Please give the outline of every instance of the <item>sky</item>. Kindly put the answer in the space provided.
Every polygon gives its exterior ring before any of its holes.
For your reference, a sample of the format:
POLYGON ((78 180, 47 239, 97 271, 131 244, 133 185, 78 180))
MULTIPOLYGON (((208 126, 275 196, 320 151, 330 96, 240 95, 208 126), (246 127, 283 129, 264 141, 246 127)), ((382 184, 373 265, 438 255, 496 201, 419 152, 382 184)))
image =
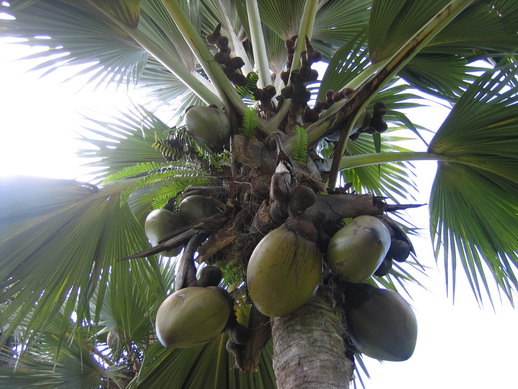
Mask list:
MULTIPOLYGON (((459 388, 482 389, 487 388, 518 389, 518 381, 515 370, 518 363, 518 314, 507 301, 498 301, 498 293, 494 293, 495 308, 486 301, 483 308, 479 307, 463 275, 459 273, 454 305, 451 296, 447 296, 442 268, 436 265, 429 237, 427 206, 408 211, 409 220, 423 229, 421 238, 412 238, 420 262, 428 266, 425 277, 419 278, 426 289, 414 286, 409 288, 412 298, 402 295, 414 307, 419 327, 418 341, 414 355, 406 362, 380 362, 365 357, 371 379, 363 377, 366 389, 448 389, 459 388)), ((86 180, 88 171, 81 167, 75 152, 80 145, 76 136, 84 117, 91 110, 108 111, 128 105, 128 100, 124 91, 114 92, 101 89, 95 91, 85 86, 87 77, 76 78, 66 83, 59 82, 74 72, 66 67, 60 74, 42 78, 28 71, 31 63, 15 60, 27 54, 27 49, 0 43, 0 150, 0 176, 21 175, 35 175, 47 177, 86 180)), ((435 162, 415 162, 419 192, 416 203, 427 203, 435 169, 435 162)), ((431 106, 408 114, 418 123, 430 128, 437 128, 448 111, 437 105, 431 106)))

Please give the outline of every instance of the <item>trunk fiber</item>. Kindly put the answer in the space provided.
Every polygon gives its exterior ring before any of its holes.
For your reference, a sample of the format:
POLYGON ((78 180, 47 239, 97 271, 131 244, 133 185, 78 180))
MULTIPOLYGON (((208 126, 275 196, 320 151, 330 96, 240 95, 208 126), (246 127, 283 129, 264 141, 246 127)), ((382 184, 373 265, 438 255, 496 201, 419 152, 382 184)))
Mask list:
POLYGON ((333 308, 333 301, 329 294, 319 289, 318 293, 306 304, 287 316, 272 319, 272 332, 274 353, 273 358, 273 366, 279 389, 327 389, 348 388, 353 374, 352 362, 346 357, 346 352, 342 336, 345 331, 339 310, 333 308))

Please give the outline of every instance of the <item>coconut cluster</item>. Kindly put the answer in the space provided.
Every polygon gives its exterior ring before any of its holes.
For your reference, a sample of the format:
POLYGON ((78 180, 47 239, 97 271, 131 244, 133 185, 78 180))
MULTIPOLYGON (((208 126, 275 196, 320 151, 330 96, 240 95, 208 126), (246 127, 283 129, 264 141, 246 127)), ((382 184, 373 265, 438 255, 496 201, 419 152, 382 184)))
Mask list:
MULTIPOLYGON (((342 219, 326 224, 326 218, 316 205, 320 190, 312 180, 302 181, 303 174, 297 173, 278 136, 274 141, 264 137, 260 151, 261 155, 272 156, 276 147, 276 165, 265 168, 264 191, 255 190, 261 183, 252 183, 243 196, 249 203, 247 210, 243 205, 246 201, 236 201, 240 189, 237 182, 226 183, 235 197, 227 196, 225 205, 232 209, 223 232, 214 229, 202 236, 205 243, 196 243, 189 254, 185 255, 191 242, 173 241, 180 231, 198 233, 203 222, 223 211, 218 202, 206 196, 188 195, 179 202, 174 199, 163 208, 150 212, 145 223, 145 232, 152 246, 165 250, 160 253, 167 256, 179 255, 183 248, 181 262, 187 257, 190 274, 174 284, 180 288, 164 300, 157 313, 156 322, 157 338, 166 347, 195 347, 210 341, 223 332, 228 332, 227 349, 235 355, 239 367, 246 348, 247 356, 252 344, 260 344, 254 337, 253 323, 246 326, 238 322, 235 310, 236 301, 221 284, 223 272, 212 262, 199 271, 199 277, 195 278, 194 252, 202 253, 209 243, 233 253, 245 254, 240 260, 246 268, 240 281, 241 304, 251 307, 266 319, 290 315, 312 298, 318 288, 330 279, 338 285, 335 300, 345 313, 348 335, 355 350, 375 358, 394 361, 408 359, 414 351, 417 333, 416 318, 409 304, 396 292, 372 286, 374 278, 390 274, 393 261, 405 261, 413 251, 410 240, 398 225, 383 215, 360 215, 344 223, 342 219), (260 197, 261 207, 251 203, 254 196, 260 197), (233 242, 226 245, 217 241, 219 237, 233 242), (241 244, 248 249, 230 251, 241 244), (176 243, 160 246, 171 241, 176 243)), ((322 112, 338 101, 349 98, 354 90, 328 91, 325 101, 316 103, 312 109, 307 104, 311 96, 306 84, 316 80, 319 74, 310 67, 322 57, 306 37, 305 49, 300 56, 301 68, 291 70, 297 37, 285 41, 288 54, 287 69, 280 76, 285 84, 279 100, 290 99, 290 109, 302 114, 304 123, 316 121, 322 112)), ((232 125, 227 113, 215 107, 191 107, 185 114, 186 131, 199 142, 214 150, 220 150, 228 144, 232 135, 232 125)), ((221 24, 207 38, 207 42, 219 50, 213 55, 229 79, 237 86, 245 85, 248 79, 240 71, 245 62, 239 57, 232 57, 228 39, 221 34, 221 24)), ((382 102, 376 102, 371 112, 364 111, 361 123, 351 136, 356 137, 362 133, 383 132, 388 128, 382 117, 388 110, 382 102)), ((277 90, 271 85, 261 89, 252 86, 251 91, 264 110, 275 111, 272 102, 277 90)), ((243 148, 255 142, 252 138, 243 148)))
MULTIPOLYGON (((182 199, 178 207, 169 204, 162 208, 151 211, 146 218, 144 225, 145 233, 151 245, 156 246, 180 229, 189 225, 194 224, 203 219, 211 216, 219 212, 220 210, 214 201, 207 197, 199 195, 190 195, 182 199)), ((183 247, 175 247, 160 253, 162 256, 177 256, 183 247)))

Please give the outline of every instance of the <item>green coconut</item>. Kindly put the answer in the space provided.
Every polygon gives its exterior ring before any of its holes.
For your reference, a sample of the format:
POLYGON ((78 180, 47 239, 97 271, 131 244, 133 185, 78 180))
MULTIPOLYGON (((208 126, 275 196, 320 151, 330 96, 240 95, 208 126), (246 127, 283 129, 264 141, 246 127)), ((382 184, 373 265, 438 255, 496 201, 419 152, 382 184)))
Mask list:
POLYGON ((390 247, 391 241, 391 237, 390 233, 383 223, 377 217, 365 215, 354 218, 344 227, 337 232, 331 239, 328 246, 327 255, 327 262, 334 273, 338 275, 345 280, 352 283, 360 283, 366 281, 379 267, 386 255, 390 247))
MULTIPOLYGON (((147 238, 152 246, 156 246, 161 239, 184 225, 182 218, 178 215, 166 209, 161 208, 151 211, 146 218, 144 227, 147 238)), ((181 247, 175 248, 168 251, 161 252, 160 254, 166 256, 175 256, 181 251, 181 247)))
POLYGON ((203 219, 211 216, 219 212, 219 210, 214 201, 209 198, 199 195, 192 195, 186 197, 180 202, 178 211, 183 221, 187 224, 191 224, 196 223, 203 219))
POLYGON ((231 127, 229 119, 226 114, 217 108, 209 106, 209 107, 196 106, 188 109, 185 116, 186 124, 186 128, 189 134, 202 143, 213 149, 217 149, 228 143, 231 133, 231 127))
POLYGON ((416 317, 410 305, 397 293, 391 290, 381 289, 366 284, 361 285, 361 289, 353 293, 346 301, 346 313, 348 330, 357 349, 362 353, 373 358, 390 361, 405 361, 411 357, 415 349, 417 338, 417 322, 416 317))
POLYGON ((250 258, 247 269, 247 286, 252 301, 258 310, 263 314, 270 317, 277 317, 287 315, 308 301, 316 289, 321 279, 322 263, 320 252, 315 243, 289 230, 284 225, 269 232, 256 246, 250 258))
POLYGON ((206 343, 224 330, 230 314, 230 308, 227 300, 217 288, 193 287, 187 287, 177 291, 166 298, 159 308, 156 317, 156 332, 159 340, 165 347, 188 348, 197 346, 206 343))

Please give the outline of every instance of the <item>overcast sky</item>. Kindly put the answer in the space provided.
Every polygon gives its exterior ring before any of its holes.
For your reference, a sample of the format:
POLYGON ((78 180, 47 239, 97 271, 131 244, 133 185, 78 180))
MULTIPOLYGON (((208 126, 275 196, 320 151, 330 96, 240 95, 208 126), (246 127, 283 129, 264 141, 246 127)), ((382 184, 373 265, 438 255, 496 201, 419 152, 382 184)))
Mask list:
MULTIPOLYGON (((412 359, 405 362, 380 362, 366 358, 371 380, 364 378, 367 389, 451 389, 455 388, 483 389, 487 388, 518 389, 516 375, 518 340, 518 313, 505 301, 501 304, 495 291, 495 312, 488 303, 482 310, 478 307, 472 293, 460 271, 455 303, 446 295, 442 271, 435 264, 429 239, 427 206, 409 212, 410 221, 423 229, 423 238, 413 238, 419 260, 430 268, 421 280, 427 290, 417 287, 410 287, 413 300, 404 296, 414 307, 418 319, 419 331, 417 347, 412 359)), ((84 179, 85 171, 74 154, 79 144, 76 139, 81 116, 86 112, 85 108, 107 111, 112 107, 122 106, 127 103, 123 93, 117 94, 100 90, 93 94, 87 88, 80 93, 76 92, 86 80, 86 76, 63 85, 58 82, 64 75, 40 79, 33 73, 26 73, 31 64, 13 61, 28 53, 24 48, 0 44, 0 149, 0 175, 36 175, 59 178, 84 179)), ((435 162, 416 162, 420 195, 416 202, 427 203, 435 167, 435 162)), ((431 107, 412 114, 417 122, 430 128, 436 128, 447 113, 444 109, 431 107)))

